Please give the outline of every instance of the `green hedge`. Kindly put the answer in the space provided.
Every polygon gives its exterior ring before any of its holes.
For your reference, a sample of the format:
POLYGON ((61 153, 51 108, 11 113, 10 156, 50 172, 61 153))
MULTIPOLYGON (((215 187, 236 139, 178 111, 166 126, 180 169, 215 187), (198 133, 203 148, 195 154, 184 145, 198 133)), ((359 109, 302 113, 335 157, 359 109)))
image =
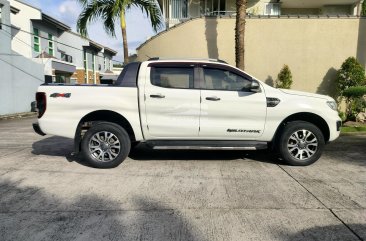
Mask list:
POLYGON ((366 95, 366 86, 354 86, 356 87, 351 87, 347 89, 343 92, 343 95, 348 98, 359 98, 365 95, 366 95))

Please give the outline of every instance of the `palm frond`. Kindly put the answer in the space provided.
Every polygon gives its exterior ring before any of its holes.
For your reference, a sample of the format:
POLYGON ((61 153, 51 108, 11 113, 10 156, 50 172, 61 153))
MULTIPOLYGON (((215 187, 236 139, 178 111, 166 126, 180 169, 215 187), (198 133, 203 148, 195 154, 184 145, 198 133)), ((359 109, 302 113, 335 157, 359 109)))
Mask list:
POLYGON ((143 13, 144 13, 150 18, 151 24, 155 32, 157 32, 160 28, 164 26, 163 21, 163 19, 160 7, 157 2, 156 0, 127 0, 125 1, 129 1, 128 6, 128 7, 133 6, 140 8, 143 13))
POLYGON ((86 2, 86 4, 81 12, 77 21, 77 31, 84 36, 87 36, 88 32, 87 29, 87 25, 94 22, 98 19, 104 20, 104 27, 107 33, 115 37, 114 28, 114 19, 119 16, 118 9, 115 8, 115 0, 93 0, 89 2, 88 0, 78 0, 81 1, 86 2))

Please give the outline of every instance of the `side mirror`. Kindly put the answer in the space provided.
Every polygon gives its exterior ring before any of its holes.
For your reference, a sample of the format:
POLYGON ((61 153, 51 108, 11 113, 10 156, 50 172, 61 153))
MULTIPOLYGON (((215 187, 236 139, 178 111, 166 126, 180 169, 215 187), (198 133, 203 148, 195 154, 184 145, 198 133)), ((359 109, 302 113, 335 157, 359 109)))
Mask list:
POLYGON ((255 80, 253 80, 251 84, 249 90, 250 88, 250 91, 258 93, 262 91, 261 90, 259 82, 255 80))

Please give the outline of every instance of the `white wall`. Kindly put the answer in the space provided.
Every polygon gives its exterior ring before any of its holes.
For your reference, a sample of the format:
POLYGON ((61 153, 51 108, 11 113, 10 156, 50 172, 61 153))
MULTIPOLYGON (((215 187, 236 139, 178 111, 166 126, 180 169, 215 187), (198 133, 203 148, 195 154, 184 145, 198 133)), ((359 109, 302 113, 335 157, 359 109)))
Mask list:
MULTIPOLYGON (((26 5, 15 0, 9 0, 10 5, 20 10, 20 11, 17 15, 11 14, 11 22, 14 26, 19 28, 24 31, 31 32, 32 34, 33 30, 32 24, 30 20, 33 19, 41 19, 41 12, 39 9, 26 5)), ((12 43, 12 49, 17 50, 17 52, 24 56, 28 58, 32 58, 32 36, 28 33, 23 32, 19 31, 14 37, 12 43)))
MULTIPOLYGON (((0 31, 0 70, 1 74, 0 81, 0 115, 10 114, 30 111, 31 107, 31 103, 35 98, 35 94, 38 86, 44 82, 44 78, 43 71, 44 67, 42 64, 38 64, 14 51, 11 48, 11 40, 6 32, 10 31, 9 27, 3 25, 3 27, 0 31)), ((2 13, 2 22, 5 24, 10 25, 10 6, 8 1, 4 0, 0 0, 0 2, 3 6, 2 13)), ((24 50, 22 47, 20 51, 24 50)))

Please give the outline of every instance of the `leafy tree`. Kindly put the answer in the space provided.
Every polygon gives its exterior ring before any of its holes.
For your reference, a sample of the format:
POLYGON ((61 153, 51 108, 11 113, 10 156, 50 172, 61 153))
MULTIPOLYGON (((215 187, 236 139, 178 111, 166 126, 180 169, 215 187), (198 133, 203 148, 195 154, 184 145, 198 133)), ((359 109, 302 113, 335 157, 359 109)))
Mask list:
POLYGON ((156 0, 76 0, 82 5, 83 9, 79 16, 77 23, 77 29, 83 36, 87 36, 87 25, 98 20, 98 19, 103 21, 105 31, 111 36, 115 37, 115 26, 117 19, 120 23, 120 25, 122 32, 123 44, 124 60, 125 64, 128 63, 128 49, 126 27, 126 23, 125 14, 127 10, 134 6, 140 8, 150 19, 152 27, 156 32, 163 24, 163 20, 160 8, 156 0))
POLYGON ((286 89, 290 89, 293 82, 292 78, 292 74, 288 65, 284 65, 284 67, 283 67, 278 75, 278 79, 276 83, 276 87, 279 88, 286 89))
POLYGON ((337 91, 340 96, 343 96, 343 92, 350 87, 356 86, 363 85, 365 81, 365 70, 363 66, 353 57, 348 57, 350 58, 346 59, 344 63, 342 64, 341 69, 338 70, 337 75, 336 84, 337 82, 337 91))
POLYGON ((241 69, 244 70, 245 66, 245 62, 244 58, 245 52, 245 45, 244 41, 245 37, 245 27, 246 23, 245 18, 246 18, 247 0, 236 0, 236 18, 235 39, 235 50, 236 66, 241 69))

